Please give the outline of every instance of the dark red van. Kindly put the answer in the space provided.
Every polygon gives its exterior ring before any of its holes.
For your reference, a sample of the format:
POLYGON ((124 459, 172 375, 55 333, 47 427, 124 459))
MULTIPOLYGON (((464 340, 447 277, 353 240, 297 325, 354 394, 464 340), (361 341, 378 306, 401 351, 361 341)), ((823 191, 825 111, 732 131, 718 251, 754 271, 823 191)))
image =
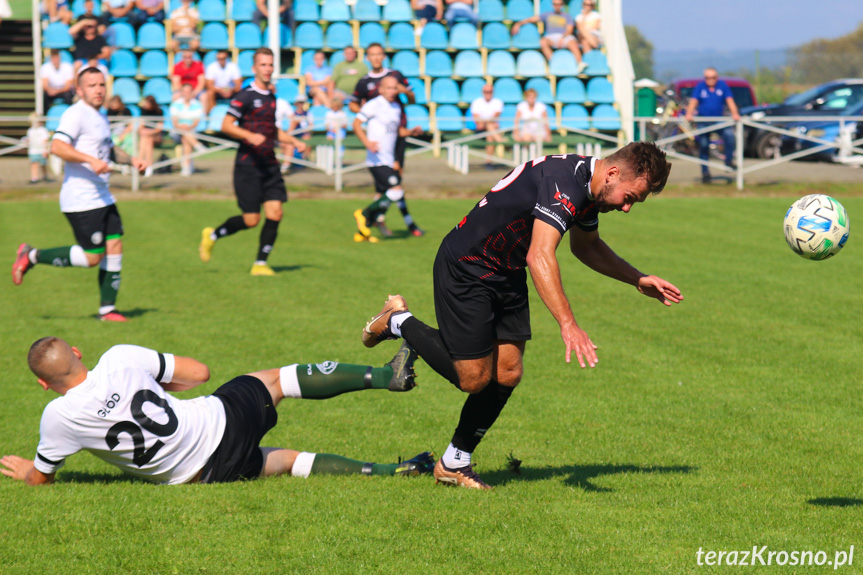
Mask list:
MULTIPOLYGON (((733 97, 739 109, 757 105, 757 100, 754 90, 749 82, 745 78, 725 77, 719 78, 726 83, 732 91, 733 97)), ((672 84, 675 95, 678 101, 685 107, 688 102, 694 88, 704 78, 688 78, 674 80, 672 84)))

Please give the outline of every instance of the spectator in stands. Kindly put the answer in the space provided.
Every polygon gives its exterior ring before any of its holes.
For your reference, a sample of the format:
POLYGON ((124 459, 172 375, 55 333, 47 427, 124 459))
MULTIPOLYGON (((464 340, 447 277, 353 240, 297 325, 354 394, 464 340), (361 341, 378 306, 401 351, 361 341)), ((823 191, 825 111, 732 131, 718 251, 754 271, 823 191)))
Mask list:
POLYGON ((110 17, 111 20, 127 20, 132 17, 131 12, 135 6, 134 0, 108 0, 103 3, 103 13, 107 13, 110 17))
POLYGON ((444 11, 443 4, 443 0, 411 0, 411 5, 420 24, 415 30, 416 36, 421 36, 423 29, 428 22, 440 20, 443 16, 444 11))
POLYGON ((516 23, 512 27, 511 31, 513 35, 517 34, 521 26, 528 23, 537 23, 542 21, 544 25, 544 33, 540 43, 541 49, 547 60, 551 60, 554 50, 566 48, 572 52, 578 65, 578 73, 581 74, 589 65, 582 60, 582 54, 579 48, 578 43, 574 35, 575 23, 571 15, 564 11, 564 0, 552 0, 552 11, 543 13, 538 16, 533 16, 516 23))
MULTIPOLYGON (((76 21, 76 24, 86 20, 94 20, 97 25, 97 32, 101 35, 105 34, 108 23, 108 18, 106 14, 98 16, 94 13, 95 7, 93 0, 85 0, 83 4, 84 10, 76 21)), ((70 28, 70 35, 72 29, 74 26, 70 28)))
POLYGON ((36 184, 42 181, 51 182, 47 175, 46 169, 47 159, 49 155, 49 145, 50 133, 42 124, 38 115, 34 112, 29 115, 31 126, 27 131, 25 138, 28 145, 28 153, 30 164, 30 184, 36 184))
POLYGON ((136 9, 131 16, 134 25, 139 26, 147 22, 155 21, 156 22, 163 22, 165 16, 163 0, 135 0, 136 9))
POLYGON ((368 68, 365 63, 357 58, 358 54, 356 49, 352 46, 349 46, 344 49, 344 60, 336 64, 333 70, 331 78, 329 91, 334 97, 338 97, 344 100, 350 97, 353 93, 360 78, 368 73, 368 68))
POLYGON ((43 64, 40 72, 43 90, 44 106, 46 111, 55 100, 62 100, 63 103, 71 105, 75 94, 75 73, 72 64, 62 62, 59 50, 52 48, 48 61, 43 64))
MULTIPOLYGON (((191 0, 182 0, 181 5, 171 13, 172 42, 174 51, 177 52, 182 48, 197 51, 199 44, 199 37, 197 33, 197 25, 200 19, 198 9, 191 4, 191 0)), ((199 95, 196 92, 195 97, 199 95)))
POLYGON ((194 59, 194 54, 192 50, 187 48, 182 51, 180 60, 175 63, 172 73, 171 81, 174 94, 173 99, 179 98, 181 89, 183 85, 188 84, 192 86, 194 98, 199 98, 206 88, 204 67, 201 61, 194 59))
POLYGON ((443 18, 450 24, 457 21, 468 21, 476 26, 479 22, 479 18, 473 7, 473 0, 446 0, 447 7, 443 18))
MULTIPOLYGON (((292 104, 282 97, 277 97, 276 104, 275 122, 278 129, 287 132, 290 130, 291 121, 294 114, 294 109, 292 104)), ((281 173, 286 174, 290 172, 291 168, 290 160, 293 156, 293 145, 288 142, 283 142, 279 141, 278 143, 283 154, 283 158, 280 169, 281 173)))
POLYGON ((339 149, 339 156, 342 157, 344 153, 344 146, 343 142, 347 134, 346 129, 348 122, 347 116, 344 110, 344 102, 340 97, 334 96, 331 100, 330 108, 325 116, 326 139, 335 141, 337 135, 342 142, 339 149))
POLYGON ((133 123, 121 121, 133 116, 118 95, 111 97, 107 104, 107 116, 111 122, 111 129, 112 141, 114 145, 119 148, 130 156, 133 156, 133 140, 131 136, 133 128, 133 123))
POLYGON ((108 78, 109 73, 108 68, 103 61, 97 56, 93 56, 84 63, 78 71, 78 75, 84 70, 88 68, 96 68, 102 73, 105 78, 108 78))
POLYGON ((581 12, 575 18, 575 22, 578 40, 583 54, 598 48, 602 45, 601 21, 601 17, 599 13, 596 9, 596 0, 583 0, 581 12))
MULTIPOLYGON (((281 0, 280 7, 280 19, 281 23, 293 29, 293 19, 292 0, 281 0)), ((267 0, 256 0, 256 8, 253 14, 252 19, 255 24, 260 26, 262 22, 266 22, 269 16, 267 4, 267 0)))
POLYGON ((98 22, 92 18, 83 18, 70 27, 69 31, 74 39, 74 56, 75 58, 74 67, 76 74, 81 66, 94 58, 99 59, 102 64, 106 63, 110 58, 111 51, 104 37, 98 33, 98 22))
MULTIPOLYGON (((305 94, 299 93, 295 99, 293 113, 289 128, 289 133, 297 139, 307 141, 311 140, 312 134, 312 130, 314 123, 306 108, 308 100, 305 94)), ((307 144, 304 151, 295 156, 295 145, 288 145, 286 148, 288 158, 299 157, 305 159, 310 151, 310 146, 307 144)))
POLYGON ((533 89, 529 89, 524 92, 524 100, 517 105, 514 123, 513 138, 516 142, 525 143, 531 143, 541 139, 548 143, 552 140, 547 108, 542 102, 537 102, 537 92, 533 89))
POLYGON ((54 22, 59 21, 67 25, 71 24, 72 18, 73 17, 69 0, 43 0, 41 7, 41 13, 43 17, 47 17, 50 22, 54 22))
POLYGON ((236 64, 229 60, 227 50, 219 50, 216 57, 216 61, 211 63, 207 66, 205 74, 206 91, 206 98, 203 102, 207 115, 219 100, 228 100, 241 89, 242 79, 239 69, 236 64))
POLYGON ((193 149, 199 149, 203 146, 195 136, 196 129, 203 116, 203 108, 200 102, 194 98, 192 85, 184 83, 181 88, 181 96, 171 104, 169 112, 175 132, 172 134, 176 142, 181 145, 184 158, 181 164, 181 176, 187 177, 193 175, 194 169, 191 159, 185 157, 192 153, 193 149))
MULTIPOLYGON (((711 117, 724 116, 724 108, 726 104, 734 121, 740 121, 740 115, 731 90, 725 82, 719 79, 717 69, 710 67, 704 70, 704 80, 695 86, 685 116, 687 121, 692 122, 697 107, 698 116, 711 117)), ((736 169, 734 162, 735 138, 732 127, 727 127, 716 131, 721 135, 724 144, 725 162, 728 167, 736 169)), ((700 153, 700 159, 706 162, 709 158, 710 131, 696 136, 700 153)), ((710 183, 711 177, 708 166, 702 163, 702 183, 710 183)), ((710 126, 715 122, 705 122, 700 127, 710 126)))
POLYGON ((143 98, 139 104, 141 112, 141 116, 149 117, 149 120, 141 123, 138 133, 139 137, 139 152, 138 156, 142 161, 146 167, 144 176, 148 177, 153 175, 153 168, 152 170, 154 151, 155 147, 161 144, 163 123, 162 120, 163 112, 152 95, 148 95, 143 98))
POLYGON ((333 69, 327 66, 327 56, 319 50, 315 52, 314 61, 314 65, 309 67, 305 74, 306 78, 306 86, 315 106, 323 106, 330 107, 330 99, 329 88, 332 83, 333 69))
MULTIPOLYGON (((491 157, 494 153, 495 143, 504 143, 504 139, 498 131, 499 127, 498 119, 503 110, 504 104, 500 99, 493 97, 493 85, 485 84, 482 90, 482 96, 474 100, 471 104, 470 109, 470 113, 475 123, 477 132, 488 132, 485 138, 487 143, 486 148, 486 154, 491 157)), ((494 165, 488 157, 486 165, 486 169, 493 169, 494 165)))

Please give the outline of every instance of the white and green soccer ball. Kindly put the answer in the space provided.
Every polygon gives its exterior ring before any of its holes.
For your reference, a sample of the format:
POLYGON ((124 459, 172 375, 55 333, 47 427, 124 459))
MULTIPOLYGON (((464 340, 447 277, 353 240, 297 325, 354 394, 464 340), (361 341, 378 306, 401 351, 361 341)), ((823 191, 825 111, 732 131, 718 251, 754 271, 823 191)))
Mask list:
POLYGON ((830 258, 840 251, 847 241, 850 231, 850 222, 845 208, 834 198, 819 194, 812 194, 797 200, 787 211, 784 222, 784 235, 789 247, 797 254, 807 259, 820 260, 830 258))

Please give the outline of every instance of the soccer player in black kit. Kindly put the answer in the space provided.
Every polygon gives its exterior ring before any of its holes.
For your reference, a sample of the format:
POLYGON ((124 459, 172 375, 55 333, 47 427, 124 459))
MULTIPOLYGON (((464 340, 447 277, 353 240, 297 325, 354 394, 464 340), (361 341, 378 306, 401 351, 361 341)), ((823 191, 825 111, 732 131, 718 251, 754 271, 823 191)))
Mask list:
POLYGON ((401 295, 390 296, 382 311, 363 329, 363 343, 369 348, 386 339, 403 337, 433 369, 468 395, 452 440, 433 472, 437 482, 481 489, 491 489, 474 471, 470 456, 502 410, 522 376, 525 342, 531 338, 526 267, 530 269, 536 291, 559 325, 567 363, 574 354, 581 367, 597 365, 596 346, 576 322, 561 282, 556 250, 565 233, 570 230, 570 251, 584 264, 598 272, 636 287, 638 291, 669 306, 684 299, 677 287, 659 277, 643 274, 617 255, 598 235, 599 214, 610 211, 630 212, 631 207, 664 188, 671 167, 662 151, 650 142, 628 144, 605 159, 568 154, 539 157, 515 168, 486 194, 473 209, 443 240, 434 264, 434 296, 438 330, 413 317, 401 295))
POLYGON ((266 262, 276 240, 279 224, 283 215, 282 204, 287 201, 287 194, 275 151, 276 140, 283 143, 293 143, 301 152, 306 147, 302 142, 277 128, 275 120, 276 98, 270 82, 273 72, 273 52, 267 48, 259 48, 253 56, 254 81, 246 88, 235 95, 222 124, 222 132, 240 141, 235 161, 233 182, 236 196, 242 215, 232 217, 216 228, 204 228, 199 249, 201 260, 207 263, 211 258, 212 250, 217 240, 243 230, 256 227, 260 220, 260 212, 263 205, 265 221, 260 236, 259 251, 250 273, 255 276, 271 276, 276 274, 266 262))

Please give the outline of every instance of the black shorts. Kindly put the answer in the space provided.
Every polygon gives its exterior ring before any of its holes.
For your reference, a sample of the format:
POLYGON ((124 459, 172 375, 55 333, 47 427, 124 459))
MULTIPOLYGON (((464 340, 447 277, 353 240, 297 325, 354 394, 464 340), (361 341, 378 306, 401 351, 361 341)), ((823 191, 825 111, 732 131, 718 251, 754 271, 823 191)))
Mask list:
POLYGON ((106 248, 106 241, 110 239, 120 239, 123 235, 123 230, 121 218, 115 204, 82 212, 63 212, 72 228, 77 242, 85 252, 94 253, 104 253, 106 248))
POLYGON ((235 164, 233 177, 234 187, 238 205, 243 213, 260 213, 261 207, 264 202, 274 200, 286 202, 288 198, 283 178, 278 164, 271 165, 265 164, 258 165, 254 164, 235 164))
POLYGON ((382 194, 393 187, 401 184, 399 173, 389 166, 382 165, 369 168, 374 180, 376 192, 382 194))
POLYGON ((407 145, 405 138, 397 137, 396 142, 394 153, 394 159, 399 165, 402 170, 404 169, 405 161, 405 156, 407 145))
POLYGON ((448 258, 441 248, 437 255, 433 268, 435 310, 439 329, 444 343, 454 359, 476 359, 491 355, 495 340, 518 341, 531 340, 529 304, 525 269, 508 276, 494 274, 482 279, 474 272, 448 258))
POLYGON ((276 425, 278 416, 270 394, 263 382, 252 376, 244 375, 233 379, 219 387, 212 395, 217 397, 223 402, 226 415, 226 424, 222 440, 203 468, 200 483, 219 483, 258 478, 263 467, 263 454, 259 445, 266 433, 276 425))

